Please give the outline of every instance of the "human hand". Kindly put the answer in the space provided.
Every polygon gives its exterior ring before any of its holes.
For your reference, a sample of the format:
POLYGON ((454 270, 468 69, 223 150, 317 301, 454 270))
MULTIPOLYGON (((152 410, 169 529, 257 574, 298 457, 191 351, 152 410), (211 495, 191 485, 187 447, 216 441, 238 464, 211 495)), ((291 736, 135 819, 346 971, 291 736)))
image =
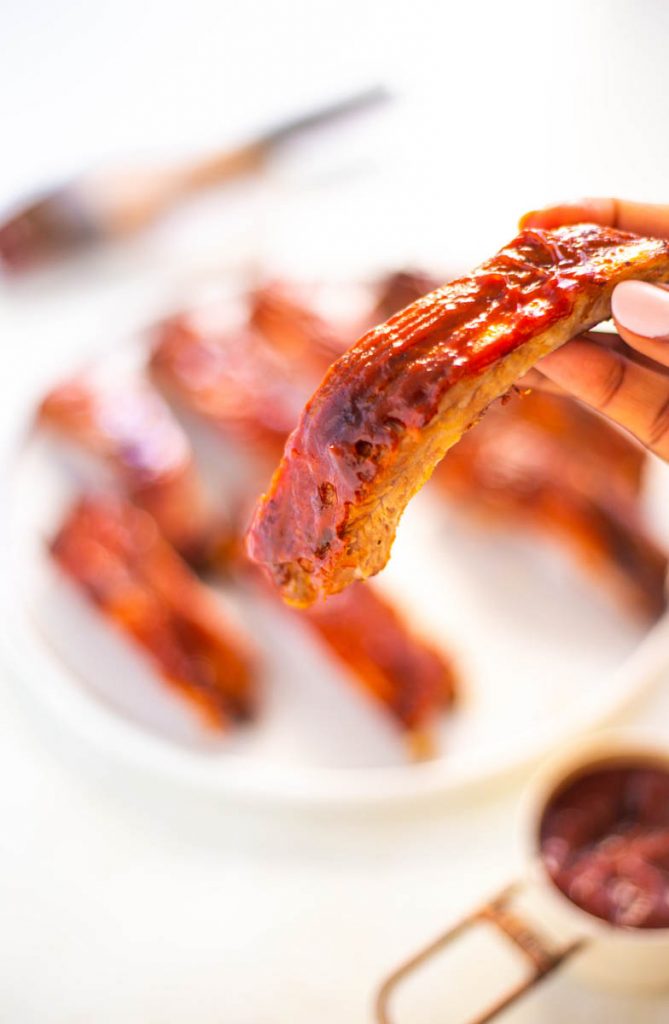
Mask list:
MULTIPOLYGON (((639 281, 626 281, 615 287, 612 298, 612 311, 617 333, 590 332, 575 339, 542 360, 536 369, 549 381, 572 394, 630 431, 646 446, 669 462, 669 288, 639 281)), ((669 205, 653 205, 614 199, 593 198, 554 206, 526 214, 521 220, 521 227, 553 228, 564 225, 585 222, 602 224, 645 235, 669 239, 669 205)))

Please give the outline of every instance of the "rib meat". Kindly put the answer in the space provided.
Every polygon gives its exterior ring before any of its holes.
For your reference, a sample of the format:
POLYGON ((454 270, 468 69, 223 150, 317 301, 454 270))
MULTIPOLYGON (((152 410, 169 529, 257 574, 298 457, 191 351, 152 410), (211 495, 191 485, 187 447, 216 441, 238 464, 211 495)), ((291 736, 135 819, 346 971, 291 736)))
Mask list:
POLYGON ((320 376, 331 363, 346 350, 353 339, 348 333, 327 320, 310 305, 307 296, 301 295, 297 289, 275 282, 259 288, 250 297, 250 324, 293 364, 313 372, 320 376))
POLYGON ((379 571, 388 559, 399 519, 408 501, 427 480, 446 451, 475 423, 485 409, 543 356, 610 315, 611 290, 621 280, 634 277, 652 281, 669 279, 669 243, 592 225, 578 225, 551 231, 527 230, 471 274, 434 291, 367 334, 331 367, 287 442, 283 459, 255 514, 248 540, 250 556, 266 567, 287 601, 302 606, 379 571))
POLYGON ((255 684, 252 660, 247 645, 237 630, 230 624, 213 594, 203 585, 160 534, 150 515, 115 497, 90 497, 79 500, 52 542, 50 551, 58 564, 86 594, 108 620, 137 644, 151 659, 163 679, 194 704, 207 724, 222 729, 233 720, 249 718, 255 705, 255 684))
POLYGON ((266 344, 258 333, 250 330, 209 333, 201 330, 193 318, 183 313, 163 323, 156 328, 150 364, 152 378, 171 401, 196 413, 233 438, 276 458, 296 421, 304 401, 304 388, 285 365, 283 357, 266 344))
POLYGON ((438 712, 453 703, 456 696, 457 682, 455 668, 440 652, 412 633, 394 607, 369 584, 358 584, 328 601, 316 604, 302 612, 306 620, 369 695, 383 707, 411 738, 414 754, 421 756, 429 755, 433 748, 431 729, 438 712))
POLYGON ((665 582, 668 556, 646 530, 640 505, 643 472, 648 458, 643 448, 599 416, 569 397, 537 392, 491 407, 477 428, 467 433, 438 466, 432 479, 456 502, 488 523, 542 531, 565 546, 607 593, 613 592, 628 608, 644 617, 656 618, 666 607, 665 582))
POLYGON ((135 377, 118 380, 99 379, 92 372, 69 380, 53 389, 41 402, 37 415, 37 422, 77 449, 101 461, 111 469, 122 489, 132 500, 152 514, 165 537, 187 556, 198 556, 211 528, 204 492, 198 479, 188 439, 160 395, 145 382, 135 377))

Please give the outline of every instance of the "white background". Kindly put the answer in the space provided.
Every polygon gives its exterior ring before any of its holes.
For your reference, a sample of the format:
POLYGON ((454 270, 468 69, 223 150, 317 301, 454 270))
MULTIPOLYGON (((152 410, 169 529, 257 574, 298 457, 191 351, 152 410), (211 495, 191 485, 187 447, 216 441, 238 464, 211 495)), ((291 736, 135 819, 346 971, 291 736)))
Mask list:
MULTIPOLYGON (((424 259, 446 268, 476 261, 508 238, 521 211, 556 198, 595 192, 667 200, 669 157, 669 6, 657 2, 463 3, 186 3, 87 3, 3 0, 0 11, 0 204, 76 170, 127 155, 181 153, 234 138, 280 114, 372 80, 384 79, 401 97, 393 112, 368 128, 280 158, 266 182, 230 191, 216 207, 204 205, 124 250, 4 288, 0 295, 3 365, 0 408, 5 443, 18 409, 75 354, 98 345, 187 293, 197 275, 223 273, 231 263, 257 260, 355 274, 371 263, 424 259)), ((136 788, 57 749, 51 730, 24 709, 9 681, 0 690, 0 1015, 1 1024, 277 1024, 365 1024, 375 982, 395 961, 512 873, 516 866, 511 821, 522 779, 507 780, 498 790, 392 816, 353 820, 201 808, 136 788)), ((508 1020, 552 1024, 599 1020, 659 1024, 669 1014, 669 1001, 632 1002, 586 993, 567 977, 557 977, 508 1020)), ((667 700, 657 692, 636 715, 669 726, 667 700)), ((432 1019, 454 1020, 454 1002, 473 978, 465 973, 432 1019)))

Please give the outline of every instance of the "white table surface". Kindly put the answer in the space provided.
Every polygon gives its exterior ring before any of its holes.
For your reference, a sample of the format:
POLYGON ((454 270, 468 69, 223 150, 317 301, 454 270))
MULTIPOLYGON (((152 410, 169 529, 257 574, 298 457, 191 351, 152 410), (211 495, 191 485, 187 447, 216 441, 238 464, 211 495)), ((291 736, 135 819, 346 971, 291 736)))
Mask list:
MULTIPOLYGON (((518 212, 554 197, 600 191, 666 200, 669 9, 660 3, 461 4, 218 4, 211 2, 100 5, 48 0, 5 0, 1 11, 0 120, 4 142, 0 164, 0 201, 78 167, 131 151, 189 147, 376 75, 389 75, 405 97, 393 125, 406 131, 399 146, 381 122, 346 147, 281 159, 267 182, 239 189, 129 247, 3 290, 0 300, 4 369, 0 383, 3 444, 28 398, 65 365, 187 295, 194 282, 243 261, 356 273, 371 263, 424 259, 447 267, 475 260, 510 236, 518 212), (373 162, 384 164, 383 184, 371 186, 366 171, 373 162)), ((7 674, 0 681, 0 1021, 4 1024, 313 1024, 368 1024, 374 985, 390 966, 518 869, 512 819, 524 778, 401 813, 352 817, 209 807, 125 781, 78 754, 28 708, 7 674)), ((635 1001, 585 991, 566 975, 551 979, 507 1020, 543 1024, 592 1022, 658 1024, 669 1016, 669 998, 635 1001)), ((458 1001, 480 986, 481 966, 470 962, 425 1019, 455 1021, 458 1001)), ((627 719, 669 726, 669 694, 660 686, 627 719)))

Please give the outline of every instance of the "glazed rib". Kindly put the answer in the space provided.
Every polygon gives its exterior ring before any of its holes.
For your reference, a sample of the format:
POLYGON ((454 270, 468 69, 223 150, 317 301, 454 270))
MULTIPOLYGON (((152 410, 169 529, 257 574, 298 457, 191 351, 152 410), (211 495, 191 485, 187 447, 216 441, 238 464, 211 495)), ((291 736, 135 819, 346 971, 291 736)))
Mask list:
MULTIPOLYGON (((568 398, 535 393, 521 401, 494 407, 474 433, 468 433, 438 468, 435 481, 475 512, 490 518, 537 528, 560 540, 590 572, 593 578, 602 580, 631 610, 653 617, 664 607, 666 555, 646 532, 636 501, 646 457, 643 449, 593 413, 568 398)), ((225 426, 221 414, 230 380, 219 360, 207 386, 194 395, 189 388, 190 374, 181 371, 194 363, 200 346, 225 345, 225 341, 190 332, 182 335, 177 349, 174 334, 161 349, 160 363, 186 406, 201 404, 203 392, 213 396, 217 426, 225 426)), ((267 297, 282 338, 295 322, 301 330, 294 345, 274 338, 274 344, 283 350, 283 363, 298 369, 301 380, 313 366, 309 315, 302 315, 295 296, 284 305, 285 290, 271 286, 254 293, 251 309, 258 300, 262 309, 267 297)), ((425 274, 403 272, 388 277, 380 288, 381 304, 389 310, 405 304, 429 280, 425 274)), ((304 386, 284 381, 290 398, 287 422, 304 386)), ((276 431, 266 434, 264 445, 269 454, 283 441, 276 431)), ((256 386, 243 406, 253 409, 263 392, 256 374, 256 386)), ((263 435, 262 419, 250 430, 258 437, 263 435)), ((252 364, 255 349, 243 349, 252 364)), ((276 376, 272 374, 273 396, 276 405, 276 376)), ((264 314, 255 326, 264 327, 264 314)))
POLYGON ((78 376, 56 387, 42 400, 37 415, 37 422, 76 448, 105 463, 112 471, 124 492, 136 503, 152 514, 164 535, 177 549, 190 556, 195 556, 206 542, 210 526, 205 497, 197 476, 188 439, 160 395, 146 383, 134 377, 117 381, 101 380, 91 373, 78 376))
POLYGON ((305 296, 283 284, 273 283, 257 289, 250 297, 250 324, 295 366, 320 376, 331 363, 347 349, 353 338, 349 338, 310 306, 305 296))
POLYGON ((628 609, 645 618, 654 619, 666 608, 665 582, 667 571, 667 555, 646 529, 640 505, 643 471, 647 461, 645 449, 600 417, 569 397, 537 392, 491 407, 477 428, 467 433, 435 469, 434 482, 456 502, 488 523, 541 531, 564 545, 608 595, 613 593, 628 609))
POLYGON ((305 387, 286 367, 282 356, 272 350, 257 333, 252 331, 209 333, 202 331, 187 313, 159 325, 155 332, 150 364, 151 376, 169 400, 194 412, 225 433, 274 459, 282 449, 287 435, 294 426, 304 401, 305 387))
POLYGON ((282 461, 256 512, 248 538, 249 555, 266 568, 287 602, 303 606, 378 572, 388 560, 399 519, 408 501, 426 481, 444 454, 499 396, 544 355, 610 315, 610 294, 618 281, 634 277, 652 281, 669 279, 669 243, 591 225, 581 225, 552 231, 524 230, 515 240, 470 275, 436 290, 367 334, 331 367, 287 442, 282 461))
POLYGON ((431 730, 436 716, 443 708, 452 705, 456 696, 457 682, 454 667, 440 652, 412 633, 394 607, 373 589, 371 584, 357 584, 329 601, 316 604, 303 612, 303 616, 368 694, 383 707, 411 738, 415 755, 428 755, 432 750, 431 730))
MULTIPOLYGON (((468 431, 437 468, 434 481, 475 515, 516 527, 540 530, 563 545, 607 593, 613 593, 628 610, 644 618, 655 619, 665 608, 666 554, 645 528, 638 500, 647 455, 641 446, 571 398, 536 392, 503 405, 494 403, 475 431, 468 431)), ((268 286, 255 293, 252 307, 257 328, 283 350, 290 363, 301 368, 313 366, 319 354, 327 356, 328 350, 319 340, 336 336, 335 330, 284 287, 268 286)), ((401 271, 384 278, 379 287, 378 311, 387 317, 410 304, 438 283, 428 275, 418 271, 401 271)), ((321 610, 339 602, 334 600, 314 606, 321 610)))
POLYGON ((254 670, 247 644, 228 620, 215 598, 160 535, 150 515, 115 497, 88 497, 76 504, 51 544, 51 553, 58 564, 110 621, 149 656, 162 678, 193 704, 207 724, 223 729, 232 721, 250 718, 255 704, 254 670))

